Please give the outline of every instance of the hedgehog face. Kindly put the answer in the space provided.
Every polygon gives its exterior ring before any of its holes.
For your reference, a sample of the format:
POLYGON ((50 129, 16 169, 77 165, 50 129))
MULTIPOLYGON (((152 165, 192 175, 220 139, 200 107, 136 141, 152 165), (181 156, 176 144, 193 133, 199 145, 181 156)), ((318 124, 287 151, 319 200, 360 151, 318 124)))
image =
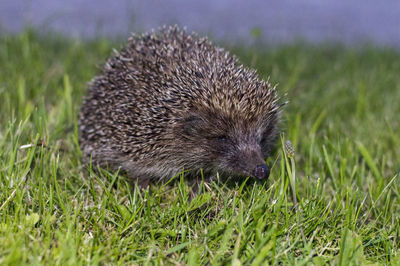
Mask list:
MULTIPOLYGON (((179 125, 180 129, 176 137, 180 139, 180 148, 185 147, 186 156, 193 164, 188 167, 193 169, 210 169, 226 176, 238 177, 251 176, 260 179, 266 179, 269 175, 269 169, 265 162, 274 142, 275 136, 275 129, 264 125, 259 121, 248 121, 218 114, 197 113, 188 115, 179 125)), ((276 123, 270 124, 275 125, 276 123)))

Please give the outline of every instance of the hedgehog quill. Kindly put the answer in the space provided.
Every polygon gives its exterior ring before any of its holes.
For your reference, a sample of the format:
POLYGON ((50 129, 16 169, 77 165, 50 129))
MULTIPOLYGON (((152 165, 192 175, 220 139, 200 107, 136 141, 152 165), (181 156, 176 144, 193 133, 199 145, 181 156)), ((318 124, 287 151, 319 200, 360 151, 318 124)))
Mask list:
POLYGON ((99 75, 94 78, 90 84, 79 115, 79 143, 84 155, 85 162, 113 169, 122 169, 143 188, 151 182, 169 178, 185 170, 189 170, 195 175, 201 171, 210 176, 217 174, 229 177, 254 177, 258 179, 266 179, 269 175, 269 169, 265 161, 274 146, 278 130, 280 106, 275 88, 268 82, 260 79, 255 70, 244 67, 235 56, 193 33, 190 34, 176 26, 141 35, 132 35, 123 49, 108 59, 99 75))

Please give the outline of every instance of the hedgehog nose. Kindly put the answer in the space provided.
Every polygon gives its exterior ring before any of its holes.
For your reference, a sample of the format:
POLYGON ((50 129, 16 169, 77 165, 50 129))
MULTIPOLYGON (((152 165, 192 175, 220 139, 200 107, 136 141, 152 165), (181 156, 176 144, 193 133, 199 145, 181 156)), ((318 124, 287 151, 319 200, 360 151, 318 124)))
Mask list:
POLYGON ((260 180, 268 178, 270 174, 270 170, 268 166, 265 164, 260 165, 256 166, 253 172, 254 176, 260 180))

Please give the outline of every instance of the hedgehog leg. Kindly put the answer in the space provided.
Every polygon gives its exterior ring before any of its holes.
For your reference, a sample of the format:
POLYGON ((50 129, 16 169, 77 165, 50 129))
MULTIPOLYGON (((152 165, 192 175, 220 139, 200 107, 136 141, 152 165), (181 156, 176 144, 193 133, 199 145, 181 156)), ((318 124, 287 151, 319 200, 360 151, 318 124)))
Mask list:
POLYGON ((190 183, 191 190, 190 197, 191 199, 195 197, 199 192, 200 190, 201 192, 201 180, 197 179, 199 178, 194 178, 190 183))
POLYGON ((150 179, 146 178, 137 178, 137 182, 138 186, 142 189, 147 189, 149 187, 150 183, 150 179))
POLYGON ((139 176, 135 173, 132 173, 132 171, 127 171, 128 176, 129 180, 129 182, 131 185, 133 189, 135 185, 137 185, 143 190, 148 188, 151 180, 149 178, 145 178, 137 177, 139 176))
POLYGON ((189 196, 190 200, 191 200, 200 193, 203 193, 205 189, 204 184, 202 181, 202 178, 198 176, 194 176, 196 177, 191 178, 189 182, 189 187, 190 185, 191 189, 189 196))

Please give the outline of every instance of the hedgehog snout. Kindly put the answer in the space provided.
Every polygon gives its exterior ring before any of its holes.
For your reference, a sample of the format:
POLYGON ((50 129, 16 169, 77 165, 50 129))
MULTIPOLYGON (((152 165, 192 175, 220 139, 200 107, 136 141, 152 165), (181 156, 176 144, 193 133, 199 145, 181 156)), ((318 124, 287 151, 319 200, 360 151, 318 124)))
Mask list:
POLYGON ((253 176, 259 179, 259 180, 266 179, 268 178, 270 174, 270 170, 268 166, 265 164, 260 164, 262 165, 257 165, 253 171, 253 176))
POLYGON ((238 149, 234 153, 234 154, 229 160, 229 164, 232 168, 231 169, 238 175, 242 175, 249 176, 260 180, 269 178, 270 171, 269 167, 266 165, 264 157, 259 146, 252 144, 248 145, 244 145, 240 145, 238 149))

